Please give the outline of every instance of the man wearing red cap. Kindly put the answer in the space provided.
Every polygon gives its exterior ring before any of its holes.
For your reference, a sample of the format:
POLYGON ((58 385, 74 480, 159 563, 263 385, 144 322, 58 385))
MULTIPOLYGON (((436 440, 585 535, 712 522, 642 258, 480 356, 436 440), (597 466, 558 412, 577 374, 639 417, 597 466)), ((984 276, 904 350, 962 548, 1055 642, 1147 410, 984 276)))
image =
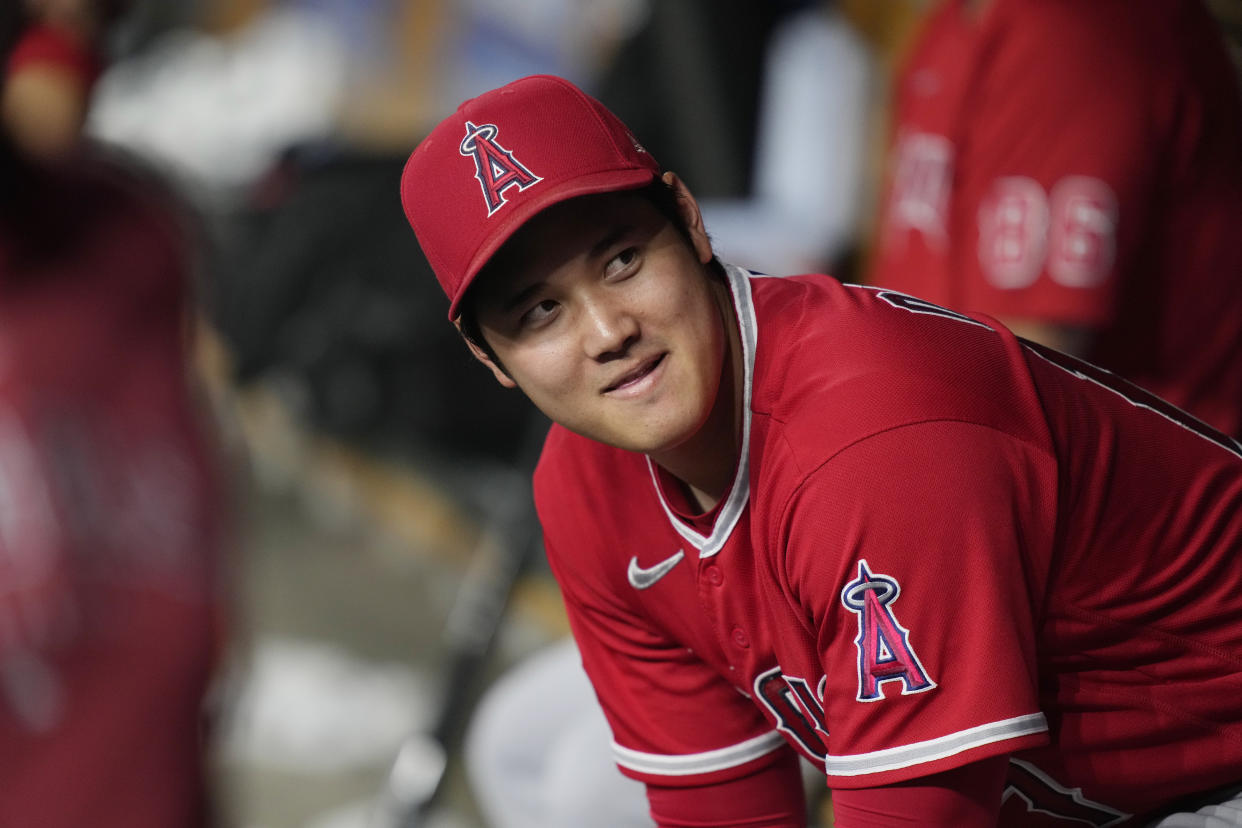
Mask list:
POLYGON ((1242 445, 1099 369, 1020 340, 989 318, 956 313, 904 294, 841 284, 822 274, 770 280, 717 261, 693 197, 603 106, 561 79, 533 76, 467 101, 413 152, 402 177, 404 208, 471 350, 505 386, 519 388, 554 421, 534 480, 547 550, 586 669, 613 731, 615 760, 625 774, 646 783, 652 816, 662 826, 804 825, 798 753, 824 768, 839 826, 1201 824, 1242 810, 1242 445))

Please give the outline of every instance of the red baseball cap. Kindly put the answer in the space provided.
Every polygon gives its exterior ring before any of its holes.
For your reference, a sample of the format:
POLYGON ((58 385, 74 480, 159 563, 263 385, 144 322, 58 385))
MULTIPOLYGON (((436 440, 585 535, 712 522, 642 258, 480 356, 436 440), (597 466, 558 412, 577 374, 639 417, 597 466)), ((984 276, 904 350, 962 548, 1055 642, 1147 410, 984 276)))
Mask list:
POLYGON ((456 319, 462 297, 481 268, 520 227, 542 210, 568 199, 583 195, 640 188, 656 179, 660 166, 616 116, 576 86, 557 76, 537 75, 520 79, 464 102, 417 146, 402 170, 401 199, 408 220, 429 263, 450 301, 449 320, 456 319))

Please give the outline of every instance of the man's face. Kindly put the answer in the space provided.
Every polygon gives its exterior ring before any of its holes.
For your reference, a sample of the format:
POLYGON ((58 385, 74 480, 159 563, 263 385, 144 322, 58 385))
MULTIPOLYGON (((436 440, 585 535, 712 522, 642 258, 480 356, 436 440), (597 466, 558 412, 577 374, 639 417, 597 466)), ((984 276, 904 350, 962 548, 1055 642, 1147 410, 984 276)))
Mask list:
POLYGON ((574 199, 549 209, 528 223, 501 252, 491 279, 476 285, 475 307, 480 328, 509 374, 493 369, 503 385, 516 385, 551 419, 584 436, 628 450, 656 454, 678 446, 701 428, 716 401, 726 345, 722 308, 723 286, 715 285, 704 268, 713 253, 695 214, 688 241, 654 206, 640 195, 624 192, 574 199))

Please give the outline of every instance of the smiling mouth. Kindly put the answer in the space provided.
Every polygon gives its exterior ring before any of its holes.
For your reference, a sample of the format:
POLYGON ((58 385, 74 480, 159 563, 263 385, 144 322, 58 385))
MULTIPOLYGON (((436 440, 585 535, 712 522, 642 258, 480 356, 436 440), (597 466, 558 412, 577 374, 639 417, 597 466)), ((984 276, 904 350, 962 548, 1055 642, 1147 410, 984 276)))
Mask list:
POLYGON ((661 365, 667 354, 661 353, 655 357, 642 363, 632 371, 628 372, 613 383, 602 390, 604 394, 626 388, 639 382, 661 365))

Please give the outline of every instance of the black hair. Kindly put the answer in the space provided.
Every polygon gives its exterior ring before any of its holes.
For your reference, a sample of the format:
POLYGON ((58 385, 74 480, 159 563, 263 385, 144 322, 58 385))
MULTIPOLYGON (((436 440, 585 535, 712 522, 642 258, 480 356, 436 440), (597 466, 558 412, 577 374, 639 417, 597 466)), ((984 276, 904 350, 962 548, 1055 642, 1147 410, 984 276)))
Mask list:
POLYGON ((20 2, 6 2, 0 5, 0 58, 6 65, 9 54, 17 42, 28 21, 28 16, 20 2))
MULTIPOLYGON (((478 322, 476 309, 473 300, 473 286, 494 277, 494 264, 500 257, 495 255, 478 273, 471 288, 467 290, 460 303, 458 321, 461 334, 465 340, 479 349, 504 373, 509 373, 486 339, 478 322)), ((692 241, 690 230, 679 208, 678 200, 681 196, 670 186, 658 178, 653 182, 634 192, 648 201, 665 218, 670 222, 688 244, 692 241)), ((708 266, 714 277, 724 280, 724 268, 714 255, 708 266)))

